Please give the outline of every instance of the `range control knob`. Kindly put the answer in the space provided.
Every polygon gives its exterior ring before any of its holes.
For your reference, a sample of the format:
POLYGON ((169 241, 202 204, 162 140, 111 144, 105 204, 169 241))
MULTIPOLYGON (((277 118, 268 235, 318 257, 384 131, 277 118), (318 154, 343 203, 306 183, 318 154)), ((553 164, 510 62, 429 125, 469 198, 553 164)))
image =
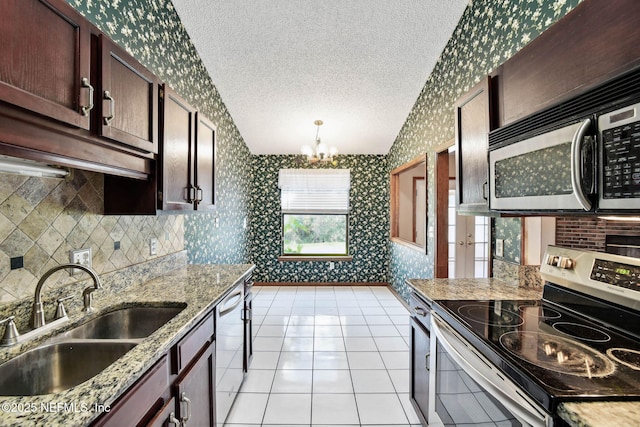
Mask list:
POLYGON ((546 264, 549 265, 553 266, 557 266, 557 264, 559 257, 557 256, 552 255, 548 255, 546 260, 546 264))
POLYGON ((560 256, 558 259, 556 266, 559 268, 566 269, 573 269, 575 263, 571 258, 567 257, 560 256))

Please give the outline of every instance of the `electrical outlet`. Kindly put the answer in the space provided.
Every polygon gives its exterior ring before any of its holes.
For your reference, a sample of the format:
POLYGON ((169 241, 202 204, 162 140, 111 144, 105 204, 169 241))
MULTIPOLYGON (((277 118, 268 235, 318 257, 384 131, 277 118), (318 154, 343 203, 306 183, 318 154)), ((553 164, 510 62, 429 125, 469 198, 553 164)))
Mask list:
POLYGON ((158 243, 158 239, 156 238, 151 238, 149 242, 150 255, 152 255, 152 256, 157 254, 158 243))
MULTIPOLYGON (((85 248, 83 249, 70 251, 70 259, 71 263, 78 264, 91 268, 92 266, 92 252, 91 248, 85 248)), ((71 275, 74 275, 82 271, 78 269, 71 269, 70 272, 71 275)))
POLYGON ((332 261, 330 261, 329 264, 329 270, 333 270, 335 267, 335 263, 332 261))
POLYGON ((504 239, 496 239, 496 256, 501 257, 505 256, 504 255, 504 239))

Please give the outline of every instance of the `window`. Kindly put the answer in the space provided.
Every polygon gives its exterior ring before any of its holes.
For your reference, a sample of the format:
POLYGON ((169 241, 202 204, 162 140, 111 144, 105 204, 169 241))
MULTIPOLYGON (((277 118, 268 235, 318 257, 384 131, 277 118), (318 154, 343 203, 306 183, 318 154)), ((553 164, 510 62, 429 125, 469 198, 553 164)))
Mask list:
POLYGON ((282 169, 279 175, 279 186, 281 190, 282 225, 282 253, 281 260, 308 260, 321 258, 348 257, 348 221, 350 174, 348 169, 282 169))
POLYGON ((426 252, 427 202, 426 165, 426 154, 421 156, 393 170, 390 177, 391 191, 391 240, 426 252))

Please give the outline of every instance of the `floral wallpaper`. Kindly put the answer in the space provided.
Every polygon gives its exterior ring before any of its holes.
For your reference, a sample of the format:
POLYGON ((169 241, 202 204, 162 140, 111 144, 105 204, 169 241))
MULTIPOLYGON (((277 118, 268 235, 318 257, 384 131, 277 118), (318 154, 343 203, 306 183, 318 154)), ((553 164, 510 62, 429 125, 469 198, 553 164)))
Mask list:
POLYGON ((257 155, 252 158, 252 176, 250 218, 251 261, 256 264, 254 279, 258 281, 273 282, 387 282, 388 260, 387 244, 389 233, 389 180, 386 171, 386 157, 377 155, 352 155, 338 156, 338 163, 335 168, 350 169, 351 178, 350 201, 350 212, 348 220, 348 249, 354 260, 335 262, 334 270, 329 270, 328 262, 312 262, 278 261, 282 246, 282 234, 280 200, 280 191, 277 184, 279 170, 285 168, 311 168, 334 167, 330 165, 320 164, 311 165, 298 156, 275 156, 257 155))
MULTIPOLYGON (((453 139, 454 135, 453 103, 458 98, 486 75, 576 6, 580 0, 473 0, 469 4, 417 99, 388 155, 388 165, 389 171, 425 152, 429 153, 429 165, 433 165, 434 159, 432 151, 435 147, 453 139)), ((402 294, 407 294, 405 280, 411 278, 433 277, 433 242, 429 242, 427 255, 411 253, 390 242, 390 283, 402 294)), ((434 167, 428 166, 428 200, 434 200, 434 167)), ((512 220, 497 218, 495 222, 496 232, 503 230, 512 230, 512 220)), ((428 215, 430 219, 434 217, 434 206, 430 203, 428 215)))
POLYGON ((170 0, 66 0, 75 8, 195 107, 217 126, 216 138, 217 150, 215 182, 217 213, 187 215, 184 222, 185 244, 191 263, 242 263, 247 261, 248 251, 246 221, 249 203, 248 194, 250 171, 247 166, 251 155, 180 20, 170 0))
MULTIPOLYGON (((480 79, 572 9, 581 0, 472 0, 425 84, 387 156, 342 156, 340 166, 353 169, 352 214, 349 219, 350 249, 354 258, 352 262, 336 263, 335 270, 327 270, 325 263, 278 263, 277 258, 280 247, 277 178, 277 170, 282 167, 297 167, 296 156, 252 156, 242 138, 169 0, 66 0, 208 117, 217 126, 216 191, 218 210, 214 213, 187 215, 184 221, 184 244, 191 262, 233 263, 250 261, 257 264, 256 279, 267 281, 390 281, 401 293, 406 294, 404 280, 410 277, 433 277, 433 242, 428 243, 427 256, 389 242, 388 175, 391 170, 425 152, 429 152, 429 165, 433 165, 433 148, 453 138, 453 102, 480 79)), ((512 234, 513 221, 496 218, 495 231, 512 234)), ((428 166, 429 200, 434 200, 433 167, 428 166)), ((434 206, 430 204, 428 215, 432 219, 434 206)))

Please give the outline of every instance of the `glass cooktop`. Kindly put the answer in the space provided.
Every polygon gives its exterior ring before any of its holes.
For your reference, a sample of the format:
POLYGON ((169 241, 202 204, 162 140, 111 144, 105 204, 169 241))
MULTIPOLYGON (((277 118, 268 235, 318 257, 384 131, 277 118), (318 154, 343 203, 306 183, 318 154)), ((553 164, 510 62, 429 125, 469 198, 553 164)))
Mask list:
POLYGON ((640 397, 640 343, 630 335, 625 335, 601 324, 544 301, 504 300, 500 301, 435 301, 434 310, 475 347, 549 411, 553 411, 560 400, 627 399, 640 397))

